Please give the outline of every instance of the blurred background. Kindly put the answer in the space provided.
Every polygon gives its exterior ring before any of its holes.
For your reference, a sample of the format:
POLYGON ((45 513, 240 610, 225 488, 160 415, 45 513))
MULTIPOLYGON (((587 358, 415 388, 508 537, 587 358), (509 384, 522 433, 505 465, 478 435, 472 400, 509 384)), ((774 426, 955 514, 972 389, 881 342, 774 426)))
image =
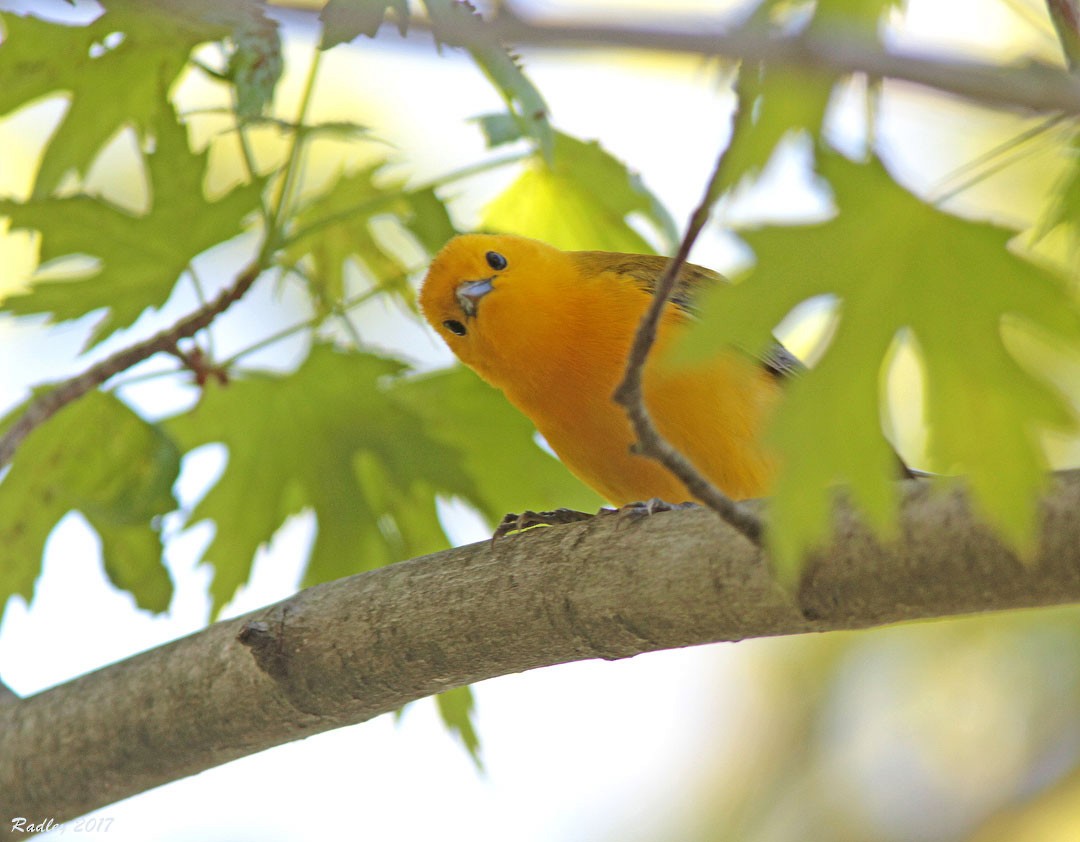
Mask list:
MULTIPOLYGON (((910 625, 857 633, 743 642, 647 655, 616 663, 580 663, 495 679, 475 686, 482 771, 440 722, 431 699, 412 704, 401 714, 283 746, 151 791, 91 814, 83 838, 118 840, 368 839, 689 841, 900 840, 1055 841, 1080 837, 1080 610, 1061 608, 910 625)), ((594 139, 638 172, 681 226, 700 196, 704 177, 728 133, 732 98, 715 61, 608 50, 582 53, 522 49, 524 67, 548 101, 556 126, 577 137, 594 139)), ((472 117, 501 108, 499 97, 466 56, 384 26, 377 39, 336 47, 321 58, 311 117, 371 125, 381 147, 334 138, 316 140, 305 173, 305 190, 391 151, 401 177, 420 185, 492 157, 472 117)), ((177 589, 168 613, 154 617, 109 584, 100 565, 98 538, 77 513, 52 532, 34 602, 13 598, 0 627, 0 667, 4 680, 24 696, 198 629, 210 620, 209 573, 197 560, 213 534, 210 525, 166 526, 166 561, 177 589)), ((880 115, 880 142, 897 177, 956 211, 1028 229, 1065 168, 1068 134, 1048 129, 1023 140, 1035 122, 891 84, 880 115)), ((1022 0, 911 0, 891 23, 891 42, 997 61, 1013 55, 1060 61, 1055 35, 1041 3, 1022 0)), ((76 361, 94 319, 58 325, 0 316, 0 413, 24 399, 33 384, 66 376, 198 306, 194 294, 179 287, 167 305, 76 361)), ((750 222, 818 218, 828 210, 794 141, 755 185, 726 202, 692 254, 695 262, 730 272, 749 260, 732 227, 750 222)), ((527 15, 676 26, 718 25, 745 12, 738 2, 531 1, 514 4, 527 15)), ((292 517, 257 558, 253 576, 223 613, 232 617, 295 592, 315 526, 309 515, 292 517)), ((192 142, 211 151, 210 194, 223 192, 242 177, 238 148, 214 108, 224 105, 222 88, 193 70, 173 95, 188 113, 192 142)), ((382 295, 352 312, 366 343, 391 350, 426 371, 452 364, 450 353, 404 308, 382 295)), ((26 197, 43 144, 65 107, 53 98, 0 120, 0 195, 26 197)), ((283 286, 258 291, 213 327, 216 350, 223 357, 307 316, 308 299, 283 286)), ((286 66, 274 113, 295 116, 319 35, 309 14, 283 8, 286 66)), ((519 173, 509 165, 439 186, 461 230, 478 225, 488 205, 519 173)), ((121 396, 151 418, 162 418, 195 401, 197 389, 177 378, 148 378, 124 388, 121 396)), ((139 179, 124 179, 131 139, 120 134, 95 163, 90 178, 119 202, 138 203, 139 179)), ((0 295, 22 288, 36 263, 32 236, 0 228, 0 295)), ((209 445, 186 458, 177 493, 186 509, 204 493, 225 465, 223 448, 209 445)), ((896 421, 902 448, 915 465, 923 447, 915 396, 899 384, 896 421)), ((489 527, 465 506, 442 500, 442 520, 455 543, 486 539, 489 527)), ((246 357, 250 366, 289 371, 306 351, 296 335, 246 357)), ((93 3, 0 2, 1 9, 69 19, 98 14, 93 3)), ((243 261, 243 242, 219 248, 198 261, 204 276, 229 276, 243 261)), ((830 120, 839 147, 861 143, 863 120, 839 102, 830 120)), ((805 354, 814 346, 814 313, 785 326, 787 341, 805 354)), ((271 162, 286 153, 282 139, 268 131, 254 138, 257 158, 271 162)), ((1059 441, 1052 452, 1058 467, 1080 464, 1076 442, 1059 441)))

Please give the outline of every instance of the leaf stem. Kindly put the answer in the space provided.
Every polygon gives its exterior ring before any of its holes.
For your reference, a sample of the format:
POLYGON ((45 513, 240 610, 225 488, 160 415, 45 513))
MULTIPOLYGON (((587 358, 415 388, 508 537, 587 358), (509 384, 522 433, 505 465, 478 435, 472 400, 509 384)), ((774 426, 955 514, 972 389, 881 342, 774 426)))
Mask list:
POLYGON ((258 262, 264 263, 280 245, 282 238, 282 224, 288 213, 302 166, 305 136, 303 128, 312 101, 322 53, 319 49, 315 47, 302 94, 297 117, 297 127, 292 136, 281 188, 270 218, 269 230, 258 262))
MULTIPOLYGON (((255 183, 259 178, 252 148, 245 127, 241 121, 236 119, 236 129, 242 158, 247 175, 251 182, 255 183)), ((272 229, 273 221, 273 215, 264 191, 260 191, 260 209, 264 224, 268 232, 272 229)), ((234 105, 233 114, 237 115, 236 97, 234 93, 234 105)))
POLYGON ((939 205, 948 201, 979 183, 1011 166, 1035 150, 1021 148, 1045 135, 1060 125, 1071 122, 1065 116, 1059 114, 1048 118, 958 167, 946 176, 937 189, 943 191, 932 196, 933 202, 939 205), (957 182, 954 186, 944 189, 951 180, 957 182))
MULTIPOLYGON (((316 326, 324 320, 324 316, 316 316, 277 332, 235 353, 228 358, 218 364, 226 369, 242 358, 275 343, 298 333, 316 326)), ((378 285, 343 302, 338 309, 342 313, 362 304, 383 292, 383 288, 378 285)))

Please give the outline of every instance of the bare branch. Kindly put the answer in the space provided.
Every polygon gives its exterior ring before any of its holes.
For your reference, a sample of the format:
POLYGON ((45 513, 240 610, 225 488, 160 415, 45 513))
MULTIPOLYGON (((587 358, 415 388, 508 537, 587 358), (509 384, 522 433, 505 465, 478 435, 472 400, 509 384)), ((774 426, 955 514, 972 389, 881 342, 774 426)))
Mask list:
POLYGON ((260 270, 255 264, 243 271, 232 286, 222 291, 215 299, 167 329, 144 341, 118 352, 95 364, 82 373, 59 384, 49 391, 35 398, 0 439, 0 470, 9 463, 20 444, 33 430, 65 406, 104 383, 112 377, 161 352, 171 353, 175 351, 178 341, 193 335, 210 324, 216 317, 244 295, 259 275, 260 270))
POLYGON ((638 326, 627 361, 624 377, 614 393, 614 400, 625 408, 637 438, 636 453, 657 460, 683 483, 692 496, 704 503, 724 520, 755 544, 759 543, 762 531, 761 522, 756 515, 727 496, 696 468, 694 464, 661 435, 652 420, 644 401, 643 374, 645 364, 655 340, 662 315, 674 290, 679 273, 688 258, 690 250, 706 223, 720 191, 722 165, 724 157, 722 152, 713 169, 701 201, 694 211, 676 254, 668 263, 657 284, 649 307, 638 326))
POLYGON ((618 659, 656 650, 743 638, 861 628, 906 620, 1080 601, 1080 471, 1060 473, 1046 502, 1039 551, 1028 568, 972 516, 963 494, 906 481, 898 540, 879 543, 848 508, 838 509, 833 545, 811 559, 796 593, 787 592, 775 580, 761 551, 709 512, 686 510, 653 515, 630 525, 610 517, 529 532, 491 545, 488 541, 389 566, 303 591, 287 601, 207 629, 12 704, 0 705, 0 814, 68 819, 144 790, 285 742, 373 718, 418 698, 490 677, 583 659, 618 659))
MULTIPOLYGON (((841 75, 862 72, 872 77, 908 82, 989 106, 1029 112, 1060 112, 1080 116, 1080 81, 1058 67, 1033 61, 1015 67, 953 59, 922 51, 899 48, 885 49, 871 42, 837 35, 772 35, 755 30, 666 29, 584 23, 533 23, 503 11, 487 22, 482 30, 441 25, 437 35, 447 42, 466 46, 492 39, 520 46, 566 49, 624 48, 708 56, 722 56, 841 75)), ((415 19, 410 25, 412 31, 431 31, 430 24, 415 19)))

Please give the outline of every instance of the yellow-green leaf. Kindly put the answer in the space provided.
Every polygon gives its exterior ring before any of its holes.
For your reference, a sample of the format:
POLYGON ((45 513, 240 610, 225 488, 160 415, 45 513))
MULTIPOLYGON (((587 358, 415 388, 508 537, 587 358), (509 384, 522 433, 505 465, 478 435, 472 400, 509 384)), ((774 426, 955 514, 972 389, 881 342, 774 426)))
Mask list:
POLYGON ((518 179, 485 209, 482 228, 537 238, 563 249, 595 249, 624 252, 651 253, 655 250, 628 221, 632 214, 638 214, 651 224, 663 248, 672 248, 677 239, 674 223, 658 199, 644 186, 639 177, 595 142, 585 142, 561 133, 556 133, 554 162, 549 164, 540 156, 535 157, 518 179))

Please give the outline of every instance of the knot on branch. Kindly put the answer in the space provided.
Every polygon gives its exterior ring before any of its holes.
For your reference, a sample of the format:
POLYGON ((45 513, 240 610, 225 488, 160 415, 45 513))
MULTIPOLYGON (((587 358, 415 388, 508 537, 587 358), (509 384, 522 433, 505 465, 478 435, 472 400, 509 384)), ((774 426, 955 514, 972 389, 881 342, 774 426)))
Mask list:
POLYGON ((249 649, 258 669, 272 680, 278 691, 293 708, 302 713, 319 717, 335 715, 344 703, 347 707, 351 699, 318 663, 318 654, 302 643, 309 636, 304 627, 303 610, 297 610, 296 602, 297 596, 288 602, 272 607, 261 618, 248 620, 242 626, 236 636, 238 642, 249 649))
POLYGON ((283 631, 284 615, 276 630, 269 622, 261 620, 252 620, 245 623, 236 637, 239 642, 250 649, 258 668, 280 684, 286 680, 288 675, 287 660, 284 649, 283 631))

